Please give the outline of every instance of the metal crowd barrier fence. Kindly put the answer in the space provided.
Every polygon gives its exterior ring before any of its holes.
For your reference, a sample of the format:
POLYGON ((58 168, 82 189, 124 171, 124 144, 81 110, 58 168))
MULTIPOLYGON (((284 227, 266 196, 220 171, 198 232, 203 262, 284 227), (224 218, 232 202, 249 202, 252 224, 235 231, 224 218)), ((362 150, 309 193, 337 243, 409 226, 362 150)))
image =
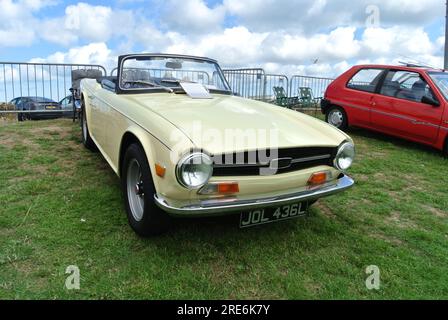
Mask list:
POLYGON ((274 87, 281 87, 283 88, 285 93, 289 92, 288 91, 289 85, 289 80, 287 76, 286 75, 274 74, 267 74, 265 75, 264 86, 264 95, 262 100, 266 102, 275 102, 276 96, 275 97, 274 87))
POLYGON ((86 69, 93 69, 100 70, 103 75, 107 75, 106 70, 103 66, 99 65, 85 64, 69 64, 47 63, 0 62, 0 117, 2 114, 27 113, 44 113, 67 112, 67 110, 18 110, 17 106, 12 103, 16 98, 29 97, 36 97, 45 98, 60 103, 67 97, 71 95, 70 89, 72 85, 71 74, 73 70, 86 69))
MULTIPOLYGON (((0 114, 29 113, 36 113, 55 112, 55 110, 18 110, 17 106, 9 104, 13 99, 21 97, 42 97, 58 102, 70 95, 69 89, 72 85, 71 74, 73 70, 86 69, 93 69, 100 70, 103 75, 107 75, 106 69, 102 65, 84 64, 29 63, 9 62, 0 62, 0 114)), ((323 96, 326 89, 333 79, 329 78, 294 75, 290 79, 286 75, 276 74, 268 74, 261 68, 241 68, 239 69, 224 69, 223 72, 233 92, 239 96, 251 99, 277 103, 273 87, 282 87, 286 95, 293 101, 298 101, 297 105, 292 107, 305 107, 310 105, 309 101, 314 101, 312 105, 317 107, 317 101, 323 96)), ((194 78, 193 81, 210 83, 209 74, 201 74, 186 70, 182 76, 194 78)), ((162 74, 162 70, 152 70, 152 72, 162 74)), ((110 75, 116 74, 116 69, 112 69, 110 75)))
MULTIPOLYGON (((309 100, 318 100, 322 98, 326 89, 333 79, 329 78, 302 76, 296 75, 289 79, 288 76, 280 74, 268 74, 261 68, 241 68, 239 69, 224 69, 223 72, 234 94, 246 98, 268 102, 272 103, 276 102, 274 87, 283 87, 285 94, 289 97, 297 98, 298 106, 302 105, 309 106, 309 100), (305 98, 304 92, 308 94, 305 98), (301 88, 306 90, 300 90, 301 88)), ((111 71, 110 75, 116 75, 117 67, 111 71)))
POLYGON ((290 97, 298 96, 300 98, 305 98, 300 95, 304 93, 299 89, 303 88, 310 89, 311 94, 312 98, 316 99, 323 98, 325 92, 327 88, 331 83, 334 79, 329 78, 315 77, 295 75, 291 78, 288 92, 290 97))
POLYGON ((247 98, 273 103, 278 103, 275 96, 274 87, 281 87, 284 89, 285 99, 280 101, 288 101, 288 106, 295 108, 318 108, 321 100, 328 86, 334 79, 328 78, 304 76, 296 75, 290 78, 285 75, 275 74, 266 74, 264 70, 260 68, 245 68, 241 69, 227 69, 223 70, 233 92, 238 95, 247 98))
POLYGON ((266 97, 265 76, 265 71, 260 68, 246 68, 244 69, 227 69, 223 70, 224 75, 226 78, 234 94, 243 97, 256 100, 262 100, 266 97))

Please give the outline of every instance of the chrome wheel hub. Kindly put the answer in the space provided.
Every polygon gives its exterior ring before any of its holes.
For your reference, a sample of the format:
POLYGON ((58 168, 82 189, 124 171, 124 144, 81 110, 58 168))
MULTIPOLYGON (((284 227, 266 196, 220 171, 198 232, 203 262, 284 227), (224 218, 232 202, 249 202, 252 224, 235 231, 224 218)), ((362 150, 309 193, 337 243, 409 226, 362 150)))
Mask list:
POLYGON ((144 185, 142 179, 142 173, 140 165, 136 159, 132 159, 128 164, 126 181, 127 189, 127 194, 129 206, 133 217, 136 221, 140 221, 143 217, 144 211, 144 185))
POLYGON ((342 124, 344 120, 344 117, 341 111, 337 110, 334 110, 330 112, 328 119, 329 119, 329 123, 334 126, 339 128, 342 124))
POLYGON ((136 195, 140 196, 140 197, 144 195, 143 186, 143 182, 141 181, 135 185, 135 191, 136 195))

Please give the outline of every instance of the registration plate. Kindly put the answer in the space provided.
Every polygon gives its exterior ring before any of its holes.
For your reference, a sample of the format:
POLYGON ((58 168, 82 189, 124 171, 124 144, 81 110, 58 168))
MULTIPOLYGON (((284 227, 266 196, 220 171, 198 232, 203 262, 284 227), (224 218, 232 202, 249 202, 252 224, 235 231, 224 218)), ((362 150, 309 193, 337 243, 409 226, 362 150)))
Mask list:
POLYGON ((308 205, 307 201, 302 203, 298 203, 276 207, 273 207, 244 212, 241 214, 240 223, 240 227, 244 228, 270 223, 291 219, 306 215, 308 210, 308 205))
POLYGON ((46 106, 46 109, 56 109, 56 107, 54 106, 46 106))

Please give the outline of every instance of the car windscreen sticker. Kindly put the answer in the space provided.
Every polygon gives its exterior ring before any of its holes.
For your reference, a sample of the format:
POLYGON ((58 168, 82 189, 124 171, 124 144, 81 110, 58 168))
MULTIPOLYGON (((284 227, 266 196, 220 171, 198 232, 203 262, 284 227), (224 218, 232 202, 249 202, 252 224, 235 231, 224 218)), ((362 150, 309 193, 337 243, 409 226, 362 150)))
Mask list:
POLYGON ((192 98, 195 99, 211 99, 213 98, 208 91, 202 84, 189 82, 181 82, 180 84, 182 88, 186 93, 188 95, 192 98))

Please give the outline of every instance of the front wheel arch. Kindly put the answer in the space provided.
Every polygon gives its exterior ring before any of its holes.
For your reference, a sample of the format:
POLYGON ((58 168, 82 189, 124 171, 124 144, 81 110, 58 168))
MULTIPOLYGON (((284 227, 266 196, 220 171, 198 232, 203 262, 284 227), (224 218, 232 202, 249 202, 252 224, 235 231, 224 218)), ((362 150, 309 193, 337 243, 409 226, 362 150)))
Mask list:
POLYGON ((142 145, 137 136, 132 133, 128 131, 123 136, 120 144, 119 159, 118 168, 120 177, 122 174, 122 170, 123 160, 127 150, 132 144, 136 143, 140 145, 141 146, 142 145))
POLYGON ((127 150, 131 145, 135 143, 141 146, 144 151, 151 169, 151 174, 157 191, 158 189, 158 182, 157 178, 155 174, 154 165, 155 165, 154 160, 153 154, 154 154, 152 142, 145 131, 142 130, 138 127, 132 126, 126 130, 122 137, 119 148, 117 172, 120 177, 122 176, 122 170, 123 160, 127 150))

